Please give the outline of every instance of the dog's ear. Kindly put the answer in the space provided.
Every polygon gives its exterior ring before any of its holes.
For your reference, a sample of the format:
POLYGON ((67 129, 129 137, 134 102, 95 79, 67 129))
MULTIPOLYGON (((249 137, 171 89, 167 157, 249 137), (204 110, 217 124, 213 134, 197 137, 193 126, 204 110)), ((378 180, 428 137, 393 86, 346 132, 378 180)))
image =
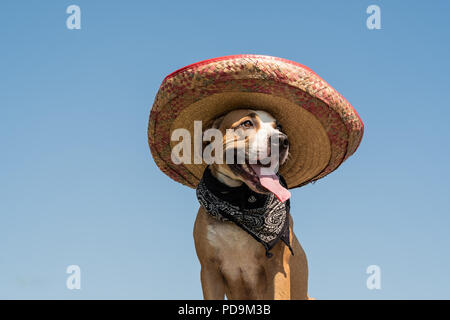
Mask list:
POLYGON ((222 116, 220 117, 215 119, 211 121, 211 122, 208 128, 212 128, 217 129, 219 128, 224 118, 224 116, 222 116))
MULTIPOLYGON (((219 118, 213 119, 206 123, 203 133, 203 135, 205 131, 209 129, 218 129, 220 126, 224 118, 224 116, 220 116, 219 118)), ((206 146, 210 144, 210 142, 208 141, 203 141, 202 146, 202 150, 204 150, 206 146)))

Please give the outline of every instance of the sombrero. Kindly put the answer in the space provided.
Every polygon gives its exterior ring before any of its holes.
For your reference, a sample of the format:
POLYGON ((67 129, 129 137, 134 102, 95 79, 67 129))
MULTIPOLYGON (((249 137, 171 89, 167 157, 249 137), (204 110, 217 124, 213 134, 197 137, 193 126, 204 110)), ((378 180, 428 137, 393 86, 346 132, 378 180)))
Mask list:
POLYGON ((290 157, 280 170, 289 188, 299 187, 321 178, 332 172, 344 161, 356 151, 362 139, 364 128, 363 123, 354 108, 333 88, 310 69, 298 63, 277 57, 257 55, 233 55, 206 60, 186 66, 166 76, 157 93, 150 115, 148 129, 148 141, 152 155, 158 167, 167 175, 174 180, 195 189, 202 176, 207 163, 187 163, 175 164, 171 157, 171 150, 180 141, 171 141, 172 132, 179 128, 187 129, 193 137, 194 121, 199 120, 203 123, 208 123, 234 109, 245 108, 264 110, 273 115, 281 124, 290 141, 290 157))

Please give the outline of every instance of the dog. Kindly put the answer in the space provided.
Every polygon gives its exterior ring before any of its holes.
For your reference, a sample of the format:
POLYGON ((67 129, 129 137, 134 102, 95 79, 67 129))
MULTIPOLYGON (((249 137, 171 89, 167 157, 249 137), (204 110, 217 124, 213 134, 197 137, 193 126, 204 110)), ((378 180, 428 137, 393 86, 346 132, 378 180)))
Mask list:
MULTIPOLYGON (((194 227, 194 237, 196 252, 201 265, 201 282, 204 299, 220 300, 225 298, 230 299, 262 299, 266 300, 279 299, 283 300, 296 299, 309 299, 307 292, 308 280, 308 269, 306 256, 304 251, 293 231, 293 221, 289 214, 289 237, 293 254, 288 246, 279 240, 271 250, 272 257, 267 257, 265 248, 248 233, 233 222, 216 220, 201 206, 198 211, 194 227)), ((279 155, 279 167, 285 163, 289 154, 289 140, 276 119, 266 111, 247 109, 236 109, 214 120, 210 127, 220 130, 224 137, 224 152, 230 148, 238 149, 236 139, 231 141, 226 135, 227 129, 239 130, 246 135, 242 140, 241 147, 249 148, 257 144, 259 149, 266 148, 266 154, 270 154, 270 138, 274 136, 278 137, 279 155)), ((258 158, 258 163, 253 166, 246 162, 242 164, 235 163, 211 164, 208 169, 214 178, 228 187, 236 188, 245 184, 253 191, 262 194, 266 194, 270 192, 262 183, 255 172, 255 166, 265 166, 258 158)))

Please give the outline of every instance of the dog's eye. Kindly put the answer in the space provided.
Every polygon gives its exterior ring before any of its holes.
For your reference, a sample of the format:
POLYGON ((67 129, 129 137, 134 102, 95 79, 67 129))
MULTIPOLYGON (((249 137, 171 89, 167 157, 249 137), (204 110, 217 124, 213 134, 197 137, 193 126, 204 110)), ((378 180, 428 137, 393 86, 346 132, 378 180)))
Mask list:
POLYGON ((249 128, 253 127, 253 123, 249 120, 247 120, 245 121, 239 125, 245 128, 249 128))
POLYGON ((277 130, 282 131, 282 125, 278 123, 277 122, 276 128, 277 130))

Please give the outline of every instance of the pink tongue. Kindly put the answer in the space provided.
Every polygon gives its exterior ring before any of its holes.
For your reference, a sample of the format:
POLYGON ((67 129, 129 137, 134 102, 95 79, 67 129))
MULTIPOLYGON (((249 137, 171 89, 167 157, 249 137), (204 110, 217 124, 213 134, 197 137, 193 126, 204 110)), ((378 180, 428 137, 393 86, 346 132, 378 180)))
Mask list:
POLYGON ((291 197, 291 193, 285 188, 280 184, 279 179, 277 175, 273 173, 263 172, 263 169, 268 169, 257 165, 251 165, 252 168, 258 176, 261 185, 270 191, 275 194, 275 195, 281 202, 285 202, 287 200, 291 197))

